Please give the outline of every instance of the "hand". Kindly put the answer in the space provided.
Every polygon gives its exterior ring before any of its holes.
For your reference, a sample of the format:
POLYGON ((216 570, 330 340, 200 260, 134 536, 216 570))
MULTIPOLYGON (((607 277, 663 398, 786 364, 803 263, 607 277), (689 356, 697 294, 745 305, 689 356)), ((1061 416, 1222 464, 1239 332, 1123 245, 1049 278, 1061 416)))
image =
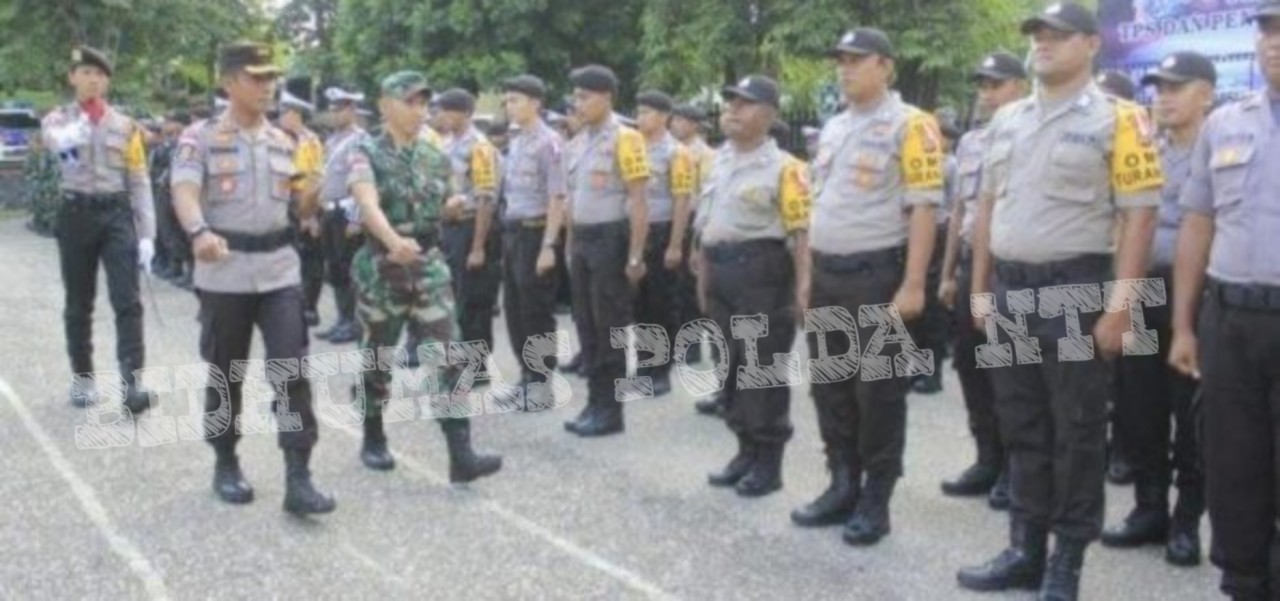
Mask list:
POLYGON ((225 239, 210 231, 206 231, 196 236, 192 241, 192 248, 193 254, 197 260, 208 262, 217 262, 222 260, 230 253, 225 239))
POLYGON ((948 309, 954 309, 956 300, 957 289, 958 287, 955 278, 946 278, 941 281, 937 294, 938 300, 948 309))
POLYGON ((636 262, 628 262, 625 272, 627 278, 632 285, 637 286, 644 277, 647 271, 644 261, 638 261, 636 262))
POLYGON ((1129 322, 1127 312, 1118 312, 1114 313, 1105 313, 1095 325, 1093 333, 1098 348, 1103 358, 1110 359, 1116 358, 1121 354, 1123 343, 1123 335, 1129 328, 1129 322))
POLYGON ((1200 365, 1198 354, 1198 340, 1195 333, 1175 330, 1173 335, 1168 358, 1169 364, 1180 373, 1197 380, 1201 379, 1200 365))
POLYGON ((668 270, 677 270, 683 262, 683 252, 681 246, 672 245, 667 248, 664 257, 664 267, 668 270))
POLYGON ((138 267, 148 274, 152 273, 152 262, 155 256, 155 249, 153 240, 149 238, 141 238, 138 243, 138 267))
POLYGON ((303 220, 300 223, 300 229, 312 238, 319 238, 321 234, 321 226, 319 220, 315 217, 311 217, 303 220))
POLYGON ((484 250, 472 251, 468 256, 467 261, 467 268, 470 270, 476 270, 481 268, 485 265, 486 258, 484 250))
MULTIPOLYGON (((971 316, 974 329, 978 331, 985 331, 986 325, 986 317, 971 316)), ((980 289, 976 288, 971 291, 971 299, 976 295, 989 293, 990 291, 984 288, 980 289)), ((971 300, 971 312, 973 305, 971 300)))
POLYGON ((904 321, 912 321, 918 318, 923 314, 925 303, 924 292, 922 286, 913 286, 904 284, 897 292, 894 297, 893 302, 896 306, 901 316, 904 321))
POLYGON ((555 268, 556 262, 556 258, 553 249, 544 246, 539 253, 536 262, 536 272, 539 277, 545 276, 555 268))
POLYGON ((465 197, 456 194, 448 199, 444 207, 444 214, 445 218, 451 221, 456 221, 461 219, 465 206, 465 197))
POLYGON ((806 277, 797 281, 796 290, 796 315, 797 323, 803 325, 803 321, 805 312, 809 307, 811 299, 811 285, 806 277))
POLYGON ((422 250, 415 239, 407 237, 400 237, 388 248, 388 258, 394 263, 402 265, 410 265, 421 259, 420 254, 422 250))

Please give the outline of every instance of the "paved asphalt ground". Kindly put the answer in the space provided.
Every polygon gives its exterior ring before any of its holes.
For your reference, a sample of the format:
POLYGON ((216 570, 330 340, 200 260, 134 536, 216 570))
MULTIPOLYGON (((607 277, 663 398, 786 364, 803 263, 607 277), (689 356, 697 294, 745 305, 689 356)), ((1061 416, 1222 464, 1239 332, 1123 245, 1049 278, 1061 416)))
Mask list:
MULTIPOLYGON (((796 436, 786 451, 784 491, 753 502, 705 485, 705 474, 731 457, 734 441, 718 420, 696 415, 685 391, 628 406, 626 435, 583 441, 562 431, 561 422, 577 413, 585 398, 584 382, 575 378, 571 405, 545 413, 489 416, 474 420, 477 445, 506 455, 502 473, 464 488, 449 487, 443 438, 433 422, 392 423, 388 433, 400 465, 392 473, 372 473, 358 462, 359 429, 325 428, 313 462, 317 480, 338 498, 338 512, 309 521, 284 515, 282 461, 271 435, 248 436, 239 447, 247 475, 258 491, 255 504, 233 507, 218 502, 209 488, 213 456, 202 442, 78 451, 74 431, 87 417, 64 400, 69 375, 61 325, 62 296, 54 241, 34 237, 16 218, 0 224, 0 494, 0 599, 588 599, 1031 599, 1031 594, 974 596, 955 586, 955 570, 995 554, 1006 540, 1007 520, 980 502, 945 498, 938 482, 964 468, 973 457, 954 373, 948 369, 944 394, 910 397, 907 473, 893 502, 893 534, 873 549, 854 549, 840 542, 839 529, 807 530, 791 526, 787 513, 824 489, 826 480, 814 412, 805 386, 793 390, 796 436)), ((1085 599, 1163 600, 1216 598, 1217 572, 1209 566, 1179 570, 1163 563, 1161 547, 1119 552, 1093 546, 1088 555, 1083 585, 1085 599)), ((149 366, 177 366, 197 362, 194 296, 157 280, 154 287, 158 311, 144 295, 149 366)), ((102 285, 95 320, 97 366, 114 369, 114 326, 102 285)), ((1119 520, 1132 504, 1129 489, 1109 488, 1108 522, 1119 520)), ((164 395, 161 416, 188 415, 184 401, 164 395)), ((504 372, 513 373, 511 352, 501 334, 497 355, 504 372)), ((313 351, 335 350, 316 340, 313 351)), ((332 317, 326 292, 324 320, 332 317)))

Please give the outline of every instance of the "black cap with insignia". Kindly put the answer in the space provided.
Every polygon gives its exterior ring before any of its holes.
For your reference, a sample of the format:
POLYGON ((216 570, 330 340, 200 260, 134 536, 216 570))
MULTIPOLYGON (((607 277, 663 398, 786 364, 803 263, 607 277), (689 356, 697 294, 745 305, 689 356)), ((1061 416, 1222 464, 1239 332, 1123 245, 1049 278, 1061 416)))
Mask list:
POLYGON ((1121 72, 1115 71, 1105 71, 1098 74, 1096 78, 1096 83, 1103 91, 1112 96, 1126 100, 1132 101, 1136 97, 1137 89, 1131 78, 1121 72))
POLYGON ((238 42, 223 47, 220 51, 218 61, 219 72, 224 75, 243 72, 252 75, 278 75, 282 73, 282 69, 274 63, 274 51, 266 44, 247 42, 238 42))
POLYGON ((545 100, 546 94, 546 86, 542 79, 536 76, 529 74, 524 74, 506 79, 502 84, 502 90, 505 92, 515 92, 539 100, 545 100))
POLYGON ((865 55, 877 55, 892 59, 894 55, 894 48, 887 34, 880 29, 872 28, 857 28, 843 34, 834 47, 827 51, 827 56, 834 57, 844 54, 865 55))
POLYGON ((768 104, 776 109, 780 107, 780 91, 777 82, 765 75, 749 75, 741 80, 737 85, 724 87, 721 94, 726 100, 737 98, 756 103, 768 104))
POLYGON ((113 68, 111 62, 103 52, 91 47, 82 45, 77 47, 72 50, 71 59, 71 68, 88 65, 96 67, 100 69, 110 78, 113 74, 113 68))
POLYGON ((1144 86, 1155 85, 1160 82, 1184 83, 1195 80, 1205 81, 1212 85, 1216 85, 1216 69, 1212 61, 1202 54, 1190 51, 1172 53, 1162 61, 1158 69, 1143 76, 1140 83, 1144 86))
POLYGON ((474 111, 476 100, 474 96, 466 90, 459 88, 452 88, 442 92, 435 97, 433 101, 440 110, 470 114, 474 111))
POLYGON ((1251 22, 1270 18, 1280 16, 1280 0, 1259 0, 1253 13, 1249 16, 1248 21, 1251 22))
POLYGON ((618 83, 618 79, 612 70, 607 67, 599 65, 589 65, 573 70, 570 75, 570 81, 574 87, 592 92, 616 94, 618 83))
POLYGON ((1075 2, 1064 2, 1053 3, 1039 14, 1023 21, 1020 30, 1022 34, 1029 35, 1045 27, 1063 32, 1095 35, 1099 33, 1099 25, 1095 13, 1075 2))
POLYGON ((998 81, 1004 81, 1016 79, 1027 79, 1027 74, 1023 62, 1009 52, 997 51, 986 56, 972 74, 971 78, 975 80, 986 79, 998 81))
POLYGON ((672 98, 664 92, 653 90, 647 90, 639 93, 636 98, 636 103, 638 106, 645 107, 664 113, 672 113, 674 106, 674 102, 672 98))

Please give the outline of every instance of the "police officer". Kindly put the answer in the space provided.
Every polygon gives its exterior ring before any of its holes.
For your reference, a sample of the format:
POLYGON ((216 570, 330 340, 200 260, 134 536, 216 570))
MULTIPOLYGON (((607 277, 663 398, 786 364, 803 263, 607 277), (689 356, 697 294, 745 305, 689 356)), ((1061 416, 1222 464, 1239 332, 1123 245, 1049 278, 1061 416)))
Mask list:
MULTIPOLYGON (((649 225, 645 254, 647 277, 640 283, 635 309, 637 322, 662 326, 667 335, 669 356, 682 323, 678 296, 681 273, 685 271, 685 240, 688 227, 689 205, 696 181, 696 164, 692 153, 677 141, 667 128, 674 103, 668 94, 650 89, 637 95, 637 128, 646 140, 651 172, 648 185, 649 225)), ((676 359, 672 356, 670 361, 641 371, 652 378, 654 396, 663 396, 671 391, 670 369, 676 359)))
POLYGON ((350 275, 351 260, 363 241, 358 225, 359 219, 346 185, 349 150, 355 142, 368 135, 359 124, 359 106, 364 100, 364 96, 336 86, 327 89, 325 93, 329 106, 334 129, 324 143, 325 165, 319 199, 324 211, 322 222, 328 282, 332 288, 338 315, 337 321, 328 330, 316 333, 316 337, 335 343, 353 342, 359 339, 361 332, 355 314, 354 290, 350 275))
MULTIPOLYGON (((426 344, 445 344, 460 340, 449 269, 439 245, 440 220, 452 188, 453 170, 448 156, 422 137, 421 128, 426 106, 432 92, 423 74, 413 71, 401 71, 382 79, 379 108, 386 125, 381 135, 358 141, 351 153, 348 183, 369 238, 353 259, 352 270, 357 292, 357 313, 365 329, 359 347, 366 352, 395 346, 406 326, 414 339, 426 344)), ((390 398, 391 371, 379 369, 363 372, 365 435, 361 456, 369 468, 386 470, 394 466, 382 427, 383 404, 390 398)), ((500 470, 501 457, 476 454, 471 447, 469 419, 440 416, 439 421, 447 440, 451 482, 468 482, 500 470)), ((445 368, 439 393, 455 402, 459 397, 452 392, 461 368, 454 364, 445 368)))
POLYGON ((782 488, 781 468, 784 446, 794 432, 789 417, 790 391, 786 384, 763 387, 739 387, 738 369, 748 364, 746 341, 732 336, 731 320, 736 316, 765 315, 768 333, 755 341, 761 363, 791 350, 795 336, 797 311, 807 288, 809 193, 805 165, 780 149, 768 133, 778 113, 781 91, 775 81, 763 75, 751 75, 721 92, 727 104, 722 122, 728 142, 719 150, 704 184, 696 228, 700 245, 697 252, 698 294, 707 315, 716 322, 727 340, 726 423, 737 439, 738 451, 722 470, 708 476, 710 486, 734 488, 739 496, 750 498, 767 495, 782 488))
MULTIPOLYGON (((995 510, 1008 508, 1008 486, 1004 446, 1000 437, 990 370, 979 369, 976 360, 977 347, 985 342, 985 333, 975 327, 971 316, 970 287, 972 276, 972 238, 982 177, 982 159, 990 144, 990 130, 985 125, 961 137, 956 153, 956 175, 949 228, 938 296, 944 305, 954 310, 956 332, 953 365, 958 375, 967 412, 969 428, 977 448, 977 460, 956 478, 942 483, 943 494, 954 496, 989 495, 988 502, 995 510)), ((995 52, 985 57, 973 74, 972 79, 978 88, 977 103, 980 118, 985 122, 1000 108, 1026 95, 1026 73, 1021 60, 1007 52, 995 52)))
POLYGON ((160 141, 153 149, 151 157, 151 175, 156 207, 158 238, 158 247, 164 248, 163 256, 157 274, 180 287, 189 288, 191 281, 190 269, 192 260, 189 241, 174 212, 170 191, 169 176, 173 156, 179 136, 191 122, 190 116, 184 112, 174 112, 166 116, 162 125, 160 141))
POLYGON ((501 240, 491 227, 497 207, 496 202, 500 169, 497 150, 472 122, 476 99, 466 90, 455 88, 444 91, 436 97, 440 110, 439 119, 446 135, 444 149, 449 156, 458 190, 445 212, 441 243, 453 276, 453 287, 462 339, 466 341, 483 340, 489 349, 493 348, 493 312, 497 299, 501 280, 500 263, 501 240))
MULTIPOLYGON (((308 184, 303 194, 314 194, 318 188, 314 183, 318 184, 324 164, 324 148, 318 136, 307 127, 307 121, 314 112, 314 105, 282 89, 280 104, 279 127, 293 139, 296 148, 297 172, 305 177, 308 184)), ((301 263, 305 308, 305 319, 308 326, 315 327, 319 322, 317 304, 323 286, 324 272, 324 253, 321 224, 318 216, 312 216, 305 219, 298 219, 298 247, 301 263)))
POLYGON ((106 271, 109 296, 116 318, 118 368, 125 382, 124 406, 134 413, 145 411, 150 405, 149 395, 137 386, 134 371, 144 366, 144 339, 138 273, 139 266, 150 266, 154 254, 155 216, 142 127, 105 101, 113 72, 111 63, 100 51, 84 46, 73 49, 68 80, 75 93, 75 102, 52 110, 42 121, 43 146, 57 158, 63 203, 56 227, 65 299, 64 317, 67 347, 74 375, 70 401, 81 408, 97 400, 96 386, 88 375, 92 370, 92 313, 96 296, 99 262, 106 271))
MULTIPOLYGON (((943 142, 934 117, 900 100, 889 88, 894 69, 894 51, 888 36, 878 29, 862 28, 846 32, 831 50, 849 106, 825 125, 815 163, 816 196, 810 233, 813 289, 807 307, 840 307, 857 317, 863 306, 893 303, 906 323, 917 321, 924 312, 926 277, 936 233, 935 212, 943 197, 943 142)), ((901 476, 905 443, 907 374, 899 372, 883 379, 867 380, 858 375, 812 386, 832 484, 816 500, 792 513, 797 526, 818 526, 845 522, 843 539, 853 545, 872 545, 890 532, 889 505, 897 479, 901 476)), ((811 335, 811 356, 820 359, 823 336, 829 357, 861 352, 848 334, 837 332, 811 335)), ((876 328, 859 328, 857 340, 869 340, 876 328)))
POLYGON ((1210 560, 1222 570, 1221 590, 1236 600, 1275 599, 1280 589, 1280 571, 1276 559, 1277 457, 1277 427, 1274 417, 1280 409, 1280 266, 1280 226, 1276 211, 1280 172, 1275 167, 1280 151, 1277 123, 1280 117, 1280 1, 1266 0, 1258 3, 1252 17, 1257 26, 1256 57, 1267 87, 1214 111, 1206 121, 1190 157, 1190 175, 1180 198, 1184 213, 1178 238, 1174 280, 1174 337, 1169 361, 1183 373, 1199 378, 1202 445, 1209 516, 1214 536, 1210 560))
POLYGON ((1132 101, 1136 98, 1137 91, 1137 87, 1131 78, 1121 72, 1110 70, 1099 72, 1096 78, 1096 82, 1100 89, 1106 93, 1123 100, 1132 101))
MULTIPOLYGON (((211 382, 206 396, 205 433, 216 454, 213 488, 223 501, 235 504, 252 502, 255 493, 242 474, 235 451, 239 437, 237 418, 242 412, 242 383, 232 378, 231 362, 248 360, 255 324, 262 335, 268 360, 299 361, 308 353, 299 257, 291 242, 290 210, 306 218, 316 207, 294 205, 293 198, 305 182, 297 173, 294 140, 265 119, 280 72, 267 45, 237 42, 219 51, 219 80, 229 99, 229 106, 219 118, 194 124, 181 135, 171 174, 175 210, 191 240, 196 261, 194 281, 200 303, 200 355, 229 382, 225 387, 211 382)), ((313 488, 308 463, 319 433, 307 379, 288 379, 287 370, 267 369, 268 382, 277 390, 272 404, 281 428, 278 438, 286 463, 285 511, 300 515, 331 512, 336 506, 333 499, 313 488), (297 429, 283 427, 289 422, 297 424, 297 429)))
POLYGON ((583 359, 583 373, 588 380, 588 405, 577 418, 564 424, 566 430, 587 438, 623 432, 623 408, 615 395, 614 382, 626 375, 625 350, 611 348, 612 329, 632 325, 634 289, 645 275, 644 252, 648 230, 648 207, 646 190, 650 169, 643 135, 621 124, 612 109, 619 82, 611 69, 597 65, 590 65, 574 70, 569 76, 574 89, 574 113, 583 125, 570 143, 567 160, 570 228, 566 253, 569 257, 575 318, 583 359))
MULTIPOLYGON (((1161 353, 1121 358, 1118 367, 1119 392, 1116 409, 1123 426, 1135 475, 1135 507, 1122 524, 1102 532, 1102 544, 1115 547, 1133 547, 1151 543, 1166 544, 1166 560, 1173 565, 1190 566, 1200 563, 1199 522, 1204 511, 1203 480, 1192 408, 1196 387, 1195 381, 1172 370, 1167 363, 1171 330, 1171 304, 1144 308, 1145 327, 1156 330, 1161 353), (1177 472, 1178 501, 1170 519, 1168 499, 1174 468, 1177 472), (1174 445, 1170 446, 1170 419, 1176 424, 1174 445)), ((1181 52, 1168 56, 1157 69, 1143 78, 1142 85, 1156 87, 1156 117, 1165 134, 1160 141, 1160 157, 1166 178, 1148 278, 1172 282, 1175 242, 1181 215, 1178 198, 1190 173, 1191 151, 1208 111, 1213 107, 1216 72, 1212 62, 1196 52, 1181 52)))
POLYGON ((1015 313, 1039 348, 1041 357, 1025 357, 1029 343, 1014 339, 1023 349, 1013 365, 993 368, 999 421, 1011 472, 1011 545, 985 565, 959 571, 959 584, 972 590, 1039 589, 1041 599, 1076 599, 1086 546, 1101 534, 1110 361, 1120 352, 1122 336, 1129 327, 1128 312, 1118 305, 1136 294, 1130 281, 1145 276, 1163 177, 1143 108, 1103 93, 1092 80, 1090 67, 1101 45, 1095 14, 1076 3, 1061 2, 1022 22, 1021 31, 1031 38, 1034 73, 1039 83, 1035 96, 1007 105, 993 119, 982 177, 979 214, 975 228, 973 294, 993 293, 1000 316, 1011 316, 1009 293, 1030 290, 1040 304, 1028 313, 1024 305, 1015 313), (1056 537, 1054 552, 1045 562, 1048 531, 1056 537), (1102 283, 1118 280, 1110 289, 1104 314, 1102 283), (1122 228, 1113 257, 1113 228, 1122 228), (1066 290, 1044 290, 1051 286, 1082 286, 1066 290))
MULTIPOLYGON (((554 313, 559 280, 557 271, 559 238, 565 221, 566 179, 563 157, 564 139, 541 119, 540 112, 546 91, 543 81, 535 76, 524 74, 503 81, 503 101, 506 113, 518 130, 510 141, 502 185, 505 204, 501 218, 503 254, 503 308, 512 350, 520 358, 527 339, 531 336, 550 334, 556 331, 554 313)), ((521 360, 522 384, 542 380, 542 376, 532 371, 521 360)))

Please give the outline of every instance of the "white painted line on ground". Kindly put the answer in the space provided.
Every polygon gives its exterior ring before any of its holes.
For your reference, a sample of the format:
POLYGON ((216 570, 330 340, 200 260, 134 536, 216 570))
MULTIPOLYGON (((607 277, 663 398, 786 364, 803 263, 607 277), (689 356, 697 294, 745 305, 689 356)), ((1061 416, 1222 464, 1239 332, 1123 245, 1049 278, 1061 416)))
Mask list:
MULTIPOLYGON (((678 599, 636 573, 614 563, 594 552, 507 508, 495 500, 478 496, 479 508, 494 515, 503 521, 528 534, 543 541, 583 564, 615 579, 628 587, 653 599, 674 601, 678 599)), ((396 459, 398 464, 425 478, 433 484, 441 486, 451 486, 447 479, 413 458, 402 453, 396 453, 396 459)), ((360 436, 348 428, 334 429, 358 441, 360 436)))
POLYGON ((71 464, 6 380, 0 377, 0 395, 4 396, 19 416, 27 430, 40 446, 54 468, 64 481, 68 484, 81 507, 109 544, 111 551, 122 559, 133 573, 144 585, 151 600, 168 600, 170 595, 161 575, 142 553, 139 548, 120 532, 104 506, 99 500, 96 491, 75 472, 71 464))
POLYGON ((348 542, 344 541, 341 545, 341 549, 356 560, 369 569, 400 588, 408 590, 410 587, 409 583, 399 576, 388 570, 367 554, 361 551, 348 542))

